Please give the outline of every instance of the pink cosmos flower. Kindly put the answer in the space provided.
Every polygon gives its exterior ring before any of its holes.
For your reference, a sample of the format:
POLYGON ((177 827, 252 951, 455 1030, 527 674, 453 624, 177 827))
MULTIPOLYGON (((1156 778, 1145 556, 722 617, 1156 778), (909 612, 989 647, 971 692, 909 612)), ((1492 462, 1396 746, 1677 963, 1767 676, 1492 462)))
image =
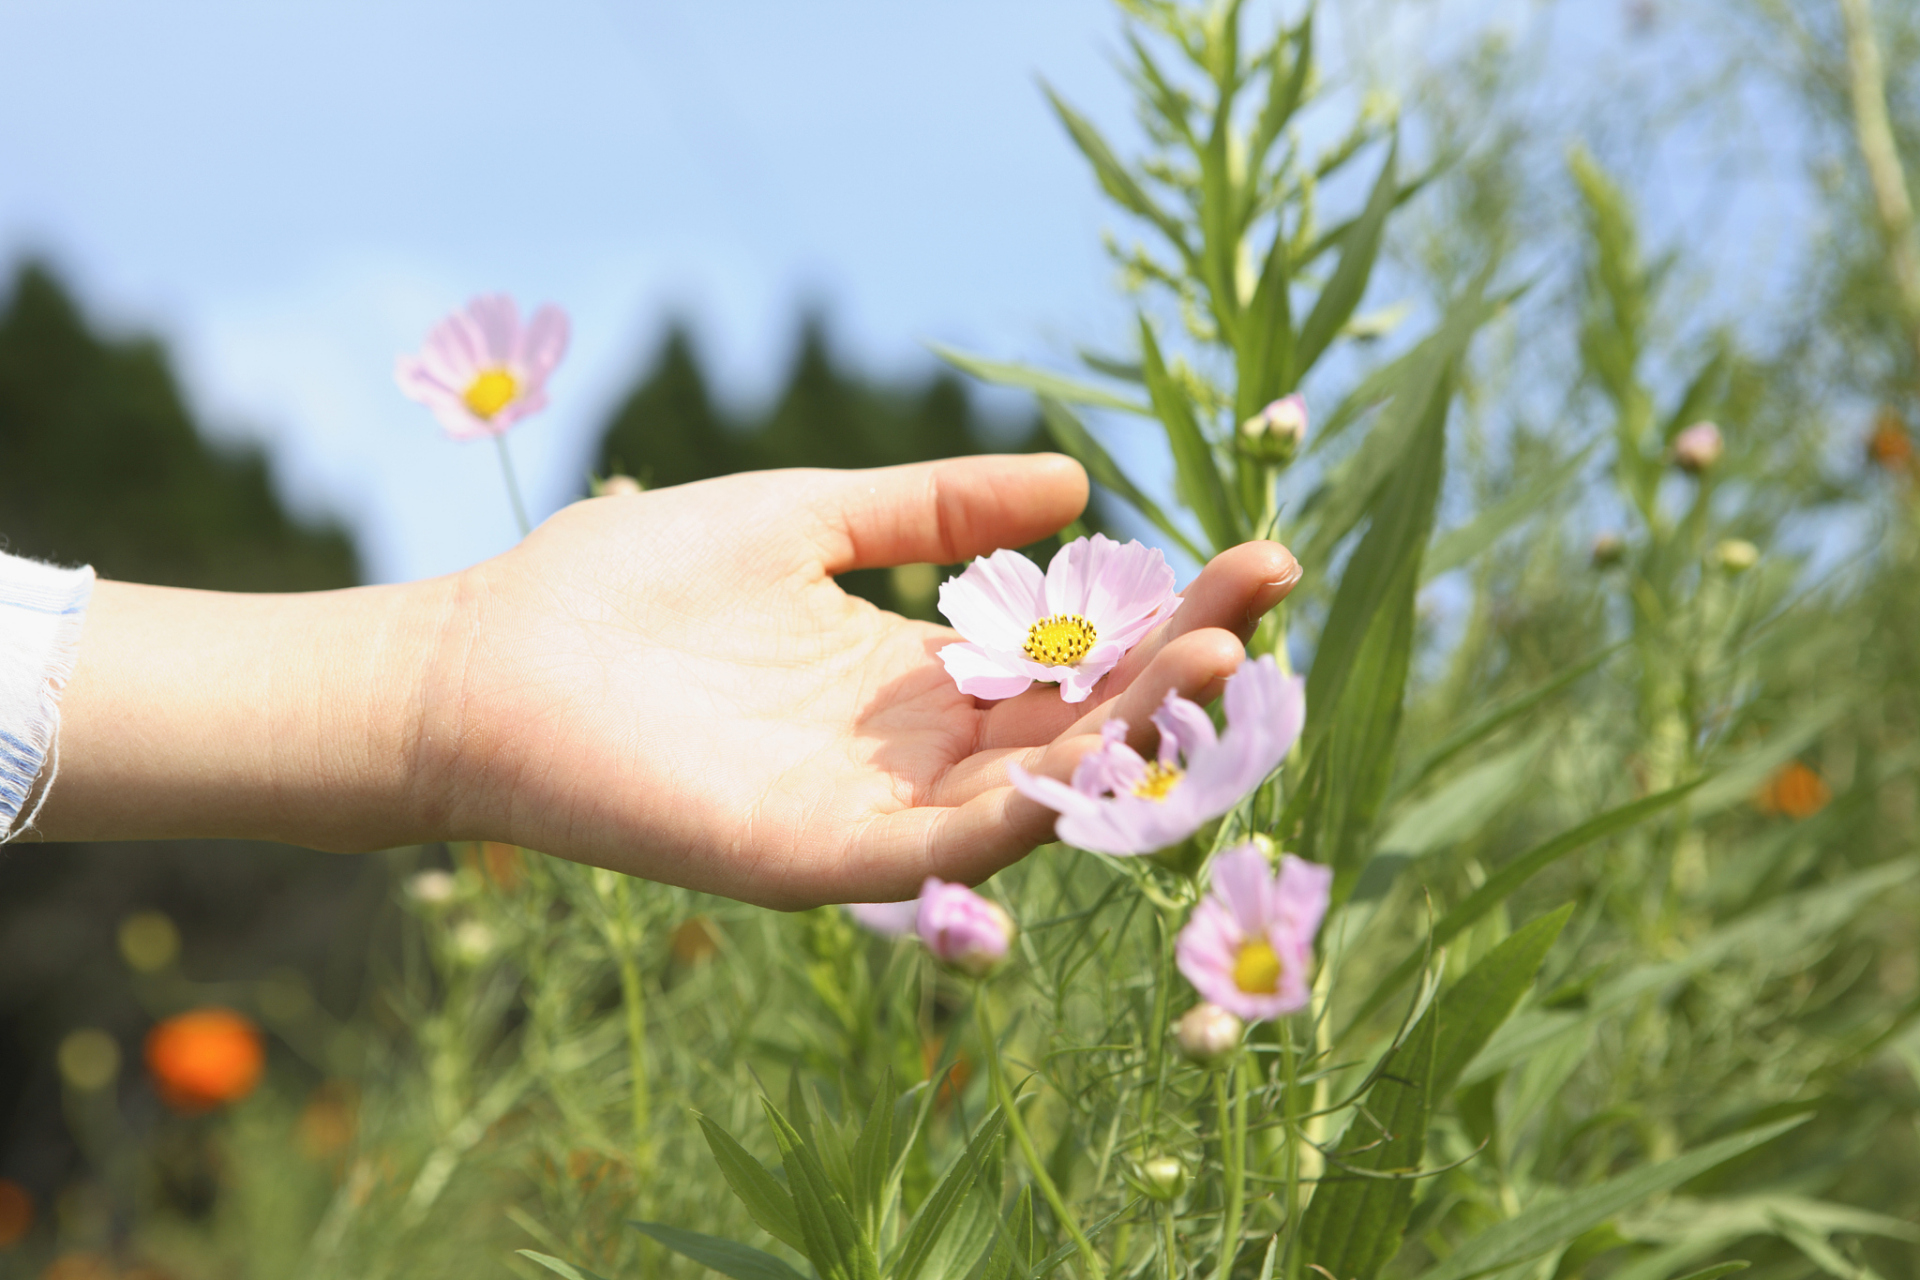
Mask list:
POLYGON ((936 959, 972 977, 984 977, 1005 959, 1016 928, 1012 920, 1003 909, 966 886, 927 877, 918 902, 917 931, 936 959))
POLYGON ((939 589, 939 608, 965 641, 945 646, 938 655, 962 692, 988 701, 1014 697, 1035 682, 1059 682, 1063 701, 1080 703, 1126 652, 1179 607, 1174 574, 1160 551, 1133 540, 1123 545, 1098 534, 1068 543, 1055 555, 1045 573, 1020 553, 1003 549, 978 559, 939 589))
POLYGON ((1299 736, 1305 719, 1304 681, 1282 675, 1270 655, 1244 664, 1225 685, 1226 731, 1217 735, 1205 710, 1171 692, 1152 718, 1161 735, 1156 760, 1149 763, 1125 743, 1127 724, 1112 718, 1103 726, 1103 746, 1082 757, 1069 785, 1008 765, 1012 784, 1023 794, 1059 812, 1056 838, 1086 850, 1116 855, 1150 854, 1183 841, 1207 822, 1228 812, 1277 768, 1299 736))
POLYGON ((1675 465, 1690 473, 1698 474, 1710 469, 1719 459, 1724 449, 1723 435, 1717 425, 1710 421, 1700 421, 1693 424, 1679 432, 1674 439, 1672 448, 1675 465))
POLYGON ((1313 942, 1328 905, 1332 870, 1286 854, 1276 876, 1258 847, 1249 842, 1219 855, 1213 863, 1210 892, 1195 909, 1176 942, 1177 966, 1204 999, 1248 1021, 1271 1019, 1303 1009, 1309 1001, 1313 942))
POLYGON ((523 327, 515 301, 506 294, 478 296, 435 326, 418 356, 402 356, 396 364, 396 379, 406 396, 429 406, 448 433, 458 440, 501 435, 520 420, 540 411, 546 404, 545 383, 566 352, 570 324, 564 311, 552 305, 541 306, 523 327))
POLYGON ((902 936, 914 932, 918 918, 919 900, 908 900, 903 902, 846 904, 843 909, 857 922, 873 932, 887 936, 902 936))
POLYGON ((1005 958, 1017 926, 1003 909, 964 885, 927 877, 919 899, 902 902, 847 904, 844 909, 862 926, 885 936, 902 936, 916 932, 937 959, 971 976, 981 977, 992 971, 1005 958))

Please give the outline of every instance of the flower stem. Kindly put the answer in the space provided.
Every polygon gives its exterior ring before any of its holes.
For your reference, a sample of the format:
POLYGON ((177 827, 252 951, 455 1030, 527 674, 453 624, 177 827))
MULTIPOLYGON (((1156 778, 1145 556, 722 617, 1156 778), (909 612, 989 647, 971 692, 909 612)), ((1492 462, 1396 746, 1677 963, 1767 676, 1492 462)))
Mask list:
POLYGON ((1283 1053, 1284 1087, 1283 1095, 1285 1152, 1287 1252, 1284 1271, 1287 1280, 1296 1280, 1300 1264, 1300 1255, 1298 1247, 1300 1214, 1300 1146, 1302 1138, 1298 1122, 1297 1065, 1291 1027, 1283 1020, 1280 1026, 1283 1053))
POLYGON ((1228 1280, 1240 1242, 1245 1184, 1245 1151, 1247 1112, 1244 1073, 1236 1060, 1224 1070, 1213 1073, 1213 1084, 1219 1119, 1220 1138, 1225 1175, 1225 1204, 1223 1212, 1220 1245, 1214 1280, 1228 1280), (1230 1086, 1238 1096, 1238 1107, 1230 1105, 1230 1086))
POLYGON ((1105 1272, 1103 1265, 1047 1171, 1024 1124, 1007 1083, 1001 1062, 997 1036, 993 1027, 985 991, 976 990, 975 1009, 992 1089, 1036 1185, 1077 1248, 1089 1280, 1104 1280, 1105 1272))
POLYGON ((499 434, 494 436, 505 481, 515 517, 522 537, 528 536, 531 529, 509 454, 505 434, 499 434))

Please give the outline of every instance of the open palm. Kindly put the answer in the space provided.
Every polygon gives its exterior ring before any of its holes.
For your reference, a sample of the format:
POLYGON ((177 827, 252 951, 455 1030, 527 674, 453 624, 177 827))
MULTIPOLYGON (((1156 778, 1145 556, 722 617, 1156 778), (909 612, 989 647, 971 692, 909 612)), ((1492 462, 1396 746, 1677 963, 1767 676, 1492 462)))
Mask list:
POLYGON ((1080 467, 1061 457, 988 457, 861 472, 795 471, 759 473, 579 503, 550 519, 519 548, 465 573, 444 630, 424 736, 455 800, 446 822, 453 835, 509 839, 559 855, 776 907, 912 897, 927 874, 976 882, 1048 838, 1053 815, 1010 789, 1006 762, 1064 777, 1114 714, 1151 737, 1147 716, 1169 688, 1205 699, 1238 664, 1250 628, 1298 580, 1298 565, 1275 543, 1250 543, 1219 556, 1185 593, 1182 607, 1078 705, 1065 704, 1050 684, 995 704, 961 694, 934 655, 955 632, 888 613, 840 590, 832 576, 858 568, 958 560, 1046 536, 1079 513, 1088 492, 1080 467))

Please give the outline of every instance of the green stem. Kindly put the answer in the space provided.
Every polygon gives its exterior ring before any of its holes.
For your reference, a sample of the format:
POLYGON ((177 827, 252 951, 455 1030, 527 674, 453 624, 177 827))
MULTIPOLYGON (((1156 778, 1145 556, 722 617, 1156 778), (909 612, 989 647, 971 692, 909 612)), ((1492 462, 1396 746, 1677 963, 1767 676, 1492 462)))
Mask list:
POLYGON ((1247 1132, 1247 1103, 1244 1072, 1237 1060, 1224 1069, 1213 1074, 1213 1085, 1219 1118, 1226 1198, 1222 1221, 1220 1246, 1214 1280, 1228 1280, 1238 1249, 1241 1233, 1245 1185, 1245 1147, 1247 1132), (1229 1096, 1230 1085, 1237 1096, 1238 1107, 1231 1105, 1229 1096))
POLYGON ((531 528, 517 482, 516 475, 510 459, 505 433, 494 436, 505 481, 515 517, 522 537, 528 536, 531 528))
POLYGON ((1298 1122, 1297 1067, 1291 1029, 1284 1021, 1280 1027, 1283 1050, 1284 1087, 1283 1093, 1286 1183, 1286 1227, 1288 1235, 1285 1269, 1286 1280, 1297 1280, 1300 1263, 1300 1252, 1296 1247, 1300 1217, 1300 1153, 1301 1135, 1298 1122))
POLYGON ((1049 1175, 1025 1126, 1006 1081, 997 1038, 988 1008, 986 991, 976 990, 975 1009, 993 1092, 1036 1185, 1077 1248, 1090 1280, 1104 1280, 1105 1270, 1092 1246, 1049 1175))
POLYGON ((1161 1205, 1165 1259, 1165 1275, 1168 1280, 1174 1280, 1177 1275, 1178 1255, 1174 1224, 1174 1216, 1171 1203, 1161 1205))
POLYGON ((645 1019, 645 1000, 639 967, 632 955, 623 952, 618 963, 625 1013, 631 1080, 630 1104, 634 1134, 636 1168, 643 1186, 650 1164, 650 1083, 648 1079, 645 1019))

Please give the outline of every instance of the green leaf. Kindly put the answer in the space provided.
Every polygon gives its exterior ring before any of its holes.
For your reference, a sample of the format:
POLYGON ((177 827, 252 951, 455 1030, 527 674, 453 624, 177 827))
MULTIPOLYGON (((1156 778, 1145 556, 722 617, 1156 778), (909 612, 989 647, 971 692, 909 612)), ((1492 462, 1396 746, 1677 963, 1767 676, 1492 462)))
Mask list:
POLYGON ((1545 867, 1592 842, 1619 833, 1679 802, 1698 785, 1696 781, 1612 809, 1551 839, 1506 864, 1434 926, 1431 939, 1414 950, 1377 987, 1347 1025, 1348 1030, 1364 1021, 1421 968, 1430 949, 1444 946, 1545 867))
POLYGON ((738 1243, 657 1223, 633 1221, 628 1224, 668 1248, 734 1280, 805 1280, 801 1273, 777 1257, 738 1243))
POLYGON ((1061 450, 1081 463, 1092 480, 1133 506, 1184 552, 1198 562, 1204 563, 1207 558, 1152 500, 1137 488, 1073 413, 1060 401, 1043 396, 1040 401, 1043 421, 1051 437, 1061 450))
POLYGON ((1363 213, 1348 235, 1338 264, 1302 326, 1296 348, 1295 364, 1302 373, 1311 368, 1353 313, 1365 292, 1381 243, 1386 218, 1395 206, 1398 136, 1389 145, 1388 154, 1363 213))
POLYGON ((953 1165, 921 1206, 909 1228, 889 1269, 889 1280, 916 1280, 962 1201, 993 1163, 988 1155, 1002 1134, 1006 1123, 1005 1115, 997 1108, 974 1136, 960 1159, 953 1165))
POLYGON ((1719 1280, 1723 1277, 1751 1267, 1751 1263, 1744 1260, 1734 1260, 1700 1269, 1678 1278, 1678 1280, 1719 1280))
POLYGON ((515 1251, 521 1256, 526 1257, 567 1280, 603 1280, 591 1271, 585 1271, 555 1257, 529 1249, 522 1249, 515 1251))
POLYGON ((1514 493, 1483 509, 1468 523, 1439 535, 1427 554, 1423 569, 1423 580, 1429 580, 1467 563, 1532 516, 1545 511, 1554 495, 1576 478, 1584 467, 1595 446, 1591 444, 1560 465, 1514 493))
POLYGON ((1546 955, 1560 934, 1575 905, 1570 903, 1523 926, 1505 939, 1443 995, 1440 1007, 1440 1034, 1433 1079, 1434 1094, 1437 1098, 1449 1093, 1469 1063, 1479 1054, 1535 981, 1546 955))
POLYGON ((1236 333, 1237 386, 1236 391, 1236 420, 1245 421, 1266 404, 1290 390, 1295 383, 1292 370, 1294 349, 1289 295, 1291 278, 1286 235, 1276 231, 1252 298, 1236 333))
MULTIPOLYGON (((817 1155, 796 1128, 764 1097, 761 1104, 773 1126, 805 1245, 804 1252, 825 1280, 872 1280, 878 1274, 871 1250, 860 1238, 858 1227, 847 1204, 833 1186, 817 1155)), ((804 1100, 794 1091, 797 1114, 805 1118, 804 1100)))
POLYGON ((1418 1280, 1466 1280, 1536 1257, 1600 1224, 1615 1214, 1759 1146, 1802 1123, 1809 1117, 1801 1116, 1728 1137, 1660 1163, 1643 1167, 1560 1198, 1533 1205, 1516 1216, 1466 1239, 1459 1249, 1421 1275, 1418 1280))
POLYGON ((1129 211, 1152 222, 1180 251, 1183 257, 1192 262, 1192 250, 1178 221, 1159 207, 1121 163, 1098 131, 1043 83, 1042 88, 1075 144, 1092 166, 1103 190, 1114 200, 1129 211))
POLYGON ((1593 671, 1621 650, 1627 642, 1622 641, 1606 647, 1538 686, 1498 705, 1445 740, 1407 772, 1406 780, 1395 785, 1392 795, 1402 795, 1415 788, 1462 751, 1484 740, 1500 729, 1593 671))
POLYGON ((1144 375, 1156 414, 1164 426, 1175 465, 1176 491, 1184 503, 1193 511, 1216 552, 1245 540, 1236 510, 1232 507, 1210 444, 1201 430, 1185 391, 1175 383, 1166 367, 1150 326, 1143 315, 1140 319, 1144 375))
POLYGON ((1667 990, 1741 951, 1762 949, 1781 957, 1823 939, 1852 920, 1865 905, 1920 873, 1920 860, 1908 858, 1874 867, 1821 887, 1780 899, 1693 940, 1682 957, 1638 966, 1592 988, 1581 1012, 1533 1009, 1504 1026, 1467 1069, 1468 1080, 1484 1078, 1530 1058, 1565 1036, 1582 1035, 1594 1024, 1643 995, 1667 990))
POLYGON ((1315 1191, 1302 1220, 1299 1247, 1307 1264, 1344 1280, 1371 1280, 1395 1256, 1412 1206, 1414 1179, 1422 1160, 1432 1103, 1438 1026, 1437 1007, 1431 1007, 1404 1041, 1383 1061, 1374 1082, 1315 1191))
POLYGON ((695 1114, 711 1152, 723 1175, 756 1224, 780 1241, 803 1253, 808 1252, 790 1194, 773 1175, 723 1128, 706 1116, 695 1114))
MULTIPOLYGON (((1410 598, 1418 580, 1418 566, 1430 534, 1444 468, 1446 427, 1451 384, 1442 376, 1421 404, 1422 416, 1411 433, 1407 449, 1396 456, 1396 468, 1369 507, 1372 524, 1347 565, 1316 646, 1314 660, 1307 677, 1308 743, 1324 738, 1333 720, 1368 633, 1391 597, 1410 598)), ((1397 706, 1400 690, 1392 691, 1397 706)))
POLYGON ((990 384, 1022 389, 1063 402, 1117 410, 1143 416, 1152 416, 1152 409, 1120 395, 1057 373, 1013 363, 993 361, 933 342, 929 347, 937 356, 965 372, 990 384))
POLYGON ((1312 63, 1311 55, 1313 11, 1310 7, 1294 31, 1276 37, 1269 56, 1267 99, 1257 120, 1251 139, 1249 169, 1256 166, 1296 112, 1304 98, 1312 63))
POLYGON ((894 1089, 892 1072, 890 1067, 885 1073, 852 1153, 853 1205, 868 1239, 878 1240, 882 1207, 888 1190, 888 1179, 892 1158, 892 1132, 894 1089))

